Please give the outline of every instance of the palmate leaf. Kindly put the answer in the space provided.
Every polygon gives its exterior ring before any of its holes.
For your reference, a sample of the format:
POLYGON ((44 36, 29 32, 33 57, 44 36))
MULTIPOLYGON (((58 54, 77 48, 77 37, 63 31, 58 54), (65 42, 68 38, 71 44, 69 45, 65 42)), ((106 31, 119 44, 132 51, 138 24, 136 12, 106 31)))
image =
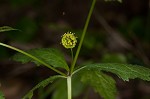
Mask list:
MULTIPOLYGON (((56 49, 50 48, 39 48, 37 49, 33 49, 26 51, 28 53, 36 57, 49 65, 52 65, 54 67, 58 67, 66 69, 68 72, 69 68, 61 52, 56 49)), ((40 65, 42 65, 37 61, 36 61, 29 57, 23 54, 19 53, 18 53, 12 57, 13 60, 24 63, 31 62, 33 62, 39 66, 40 65)))
POLYGON ((0 32, 5 32, 7 31, 18 30, 8 26, 3 26, 1 27, 0 28, 0 32))
POLYGON ((85 66, 84 66, 81 68, 75 71, 74 73, 80 71, 81 71, 87 68, 90 69, 96 69, 105 71, 110 72, 115 74, 120 78, 121 78, 125 81, 129 81, 129 79, 133 79, 138 78, 148 81, 150 81, 150 69, 146 68, 142 66, 127 64, 111 63, 101 63, 103 64, 98 63, 96 64, 89 64, 85 66))
POLYGON ((86 69, 82 74, 82 76, 81 81, 93 87, 97 93, 98 92, 104 99, 116 99, 116 95, 117 91, 115 83, 115 80, 111 77, 107 75, 104 74, 98 70, 94 70, 86 69))
POLYGON ((0 90, 0 99, 5 99, 4 96, 4 95, 0 90))
MULTIPOLYGON (((28 92, 22 99, 31 99, 33 95, 33 91, 41 87, 43 87, 43 88, 48 85, 48 84, 53 82, 55 80, 59 78, 62 78, 62 76, 58 75, 50 77, 47 79, 46 79, 39 83, 28 92)), ((0 99, 1 99, 1 98, 0 97, 0 99)))
POLYGON ((115 99, 116 89, 114 85, 115 85, 115 83, 113 79, 106 75, 99 71, 105 71, 110 72, 115 74, 119 77, 123 79, 125 81, 129 81, 129 79, 133 79, 138 78, 148 81, 150 81, 150 69, 141 66, 135 65, 126 64, 110 63, 101 63, 103 64, 98 63, 96 64, 89 64, 82 67, 73 72, 73 75, 77 73, 81 73, 82 77, 82 81, 90 85, 102 96, 106 99, 115 99), (113 97, 109 97, 110 94, 113 97))

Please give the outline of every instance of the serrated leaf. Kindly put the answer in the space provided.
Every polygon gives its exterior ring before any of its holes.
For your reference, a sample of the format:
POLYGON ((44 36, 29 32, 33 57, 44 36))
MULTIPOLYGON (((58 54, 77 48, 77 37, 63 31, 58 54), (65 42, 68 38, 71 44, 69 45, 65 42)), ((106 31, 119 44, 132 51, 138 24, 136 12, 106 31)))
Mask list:
POLYGON ((4 96, 4 95, 0 90, 0 99, 5 99, 4 96))
POLYGON ((5 32, 7 31, 18 30, 8 26, 3 26, 1 27, 0 28, 0 32, 5 32))
POLYGON ((101 63, 103 64, 98 63, 96 64, 90 64, 85 66, 78 70, 77 71, 81 70, 85 68, 92 69, 97 69, 113 73, 117 75, 117 76, 121 78, 125 81, 129 81, 129 79, 133 79, 138 78, 148 81, 150 81, 150 69, 146 68, 142 66, 127 64, 111 63, 101 63))
POLYGON ((54 80, 62 77, 63 76, 55 75, 57 76, 48 77, 50 78, 46 79, 39 83, 28 92, 22 99, 31 99, 33 95, 33 91, 41 87, 43 87, 43 88, 48 85, 48 84, 53 82, 54 80))
POLYGON ((96 92, 97 92, 105 99, 116 99, 116 95, 117 91, 115 84, 116 84, 114 79, 113 78, 109 76, 104 74, 101 72, 97 70, 90 70, 86 69, 82 74, 82 76, 81 81, 91 86, 93 87, 91 88, 94 88, 96 92))
MULTIPOLYGON (((59 50, 50 48, 39 48, 37 49, 33 49, 26 51, 28 53, 34 56, 48 64, 53 66, 54 67, 58 67, 66 69, 68 72, 69 68, 62 54, 59 50)), ((20 53, 16 53, 18 54, 14 55, 12 59, 19 62, 22 62, 23 64, 29 62, 33 62, 39 66, 40 65, 41 65, 40 63, 25 55, 20 53)))

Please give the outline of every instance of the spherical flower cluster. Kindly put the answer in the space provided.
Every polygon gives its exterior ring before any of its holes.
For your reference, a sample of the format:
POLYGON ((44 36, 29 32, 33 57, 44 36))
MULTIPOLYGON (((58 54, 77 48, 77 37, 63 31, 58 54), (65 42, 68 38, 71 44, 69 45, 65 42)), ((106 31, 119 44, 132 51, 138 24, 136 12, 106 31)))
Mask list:
POLYGON ((65 48, 74 48, 77 42, 77 38, 76 40, 77 37, 74 35, 75 33, 68 32, 66 33, 62 36, 61 43, 65 48))

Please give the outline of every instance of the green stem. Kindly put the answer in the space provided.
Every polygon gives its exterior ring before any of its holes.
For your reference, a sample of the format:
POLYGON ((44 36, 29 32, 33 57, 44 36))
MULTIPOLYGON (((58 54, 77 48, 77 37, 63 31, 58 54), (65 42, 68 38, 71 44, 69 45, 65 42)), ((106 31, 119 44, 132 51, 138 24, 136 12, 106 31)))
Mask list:
POLYGON ((72 62, 74 58, 73 52, 73 49, 71 47, 71 52, 72 62))
POLYGON ((65 76, 67 75, 62 72, 54 68, 43 61, 32 55, 19 49, 14 47, 0 42, 0 45, 11 49, 21 53, 35 60, 49 68, 58 73, 64 76, 65 76))
POLYGON ((67 82, 68 94, 68 99, 72 99, 72 91, 71 86, 72 88, 71 83, 71 76, 68 76, 67 78, 67 82))
POLYGON ((88 17, 87 17, 85 25, 83 31, 79 45, 76 53, 72 64, 71 67, 71 71, 70 72, 72 73, 74 69, 78 56, 83 42, 87 29, 87 27, 88 27, 91 16, 96 2, 96 0, 93 0, 89 13, 88 12, 88 17))

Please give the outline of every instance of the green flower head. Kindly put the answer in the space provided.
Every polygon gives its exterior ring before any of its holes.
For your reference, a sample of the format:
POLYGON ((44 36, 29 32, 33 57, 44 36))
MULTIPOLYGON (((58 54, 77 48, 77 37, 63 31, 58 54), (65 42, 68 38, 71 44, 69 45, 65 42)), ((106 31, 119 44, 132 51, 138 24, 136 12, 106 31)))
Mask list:
POLYGON ((68 32, 66 33, 62 36, 61 43, 65 48, 74 48, 77 42, 77 38, 76 40, 77 37, 74 35, 75 33, 68 32))

